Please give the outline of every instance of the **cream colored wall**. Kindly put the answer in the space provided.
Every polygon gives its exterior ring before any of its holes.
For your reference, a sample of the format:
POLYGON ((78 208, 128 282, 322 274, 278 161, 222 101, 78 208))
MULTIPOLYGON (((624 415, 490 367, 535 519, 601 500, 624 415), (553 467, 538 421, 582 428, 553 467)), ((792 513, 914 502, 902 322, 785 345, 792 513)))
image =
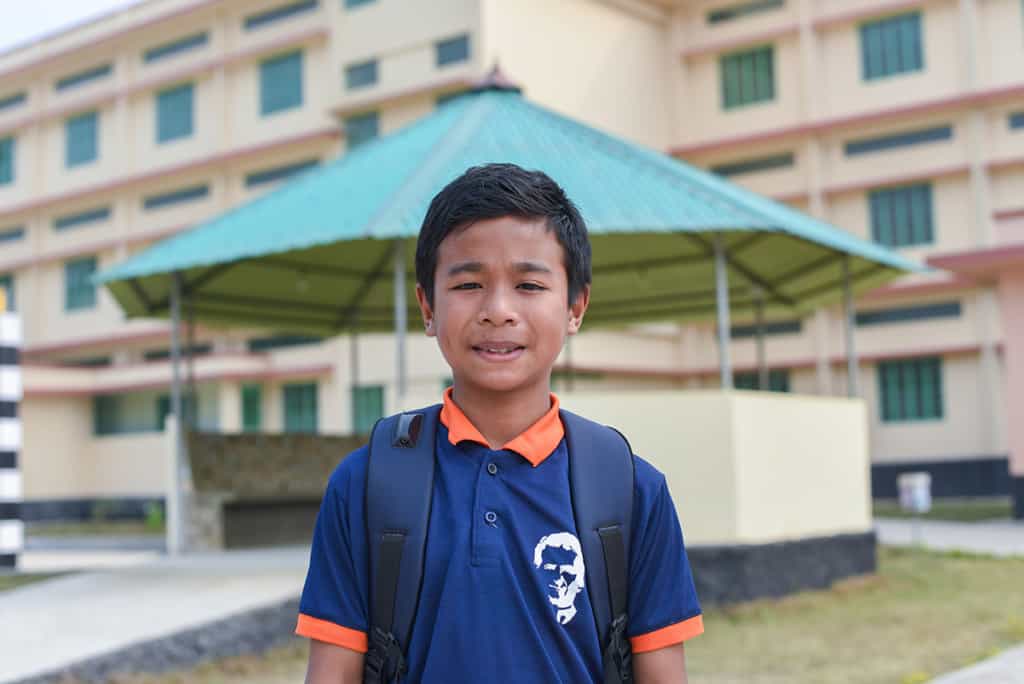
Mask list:
POLYGON ((92 437, 91 405, 88 398, 36 398, 26 397, 20 404, 23 437, 22 456, 19 460, 26 500, 59 497, 76 497, 82 495, 83 485, 91 476, 89 472, 88 445, 92 437))
POLYGON ((1024 7, 1016 0, 985 0, 975 2, 979 12, 978 23, 979 31, 985 38, 977 43, 977 64, 979 83, 985 88, 1020 83, 1020 65, 1024 60, 1024 43, 1021 39, 1021 26, 1024 26, 1024 7))
POLYGON ((693 392, 654 391, 602 393, 564 395, 562 404, 568 409, 624 431, 636 452, 664 473, 677 508, 688 545, 763 543, 852 532, 864 532, 870 528, 868 451, 864 438, 865 408, 859 400, 808 398, 748 392, 697 391, 693 392))
POLYGON ((649 21, 604 3, 587 0, 515 0, 479 0, 483 5, 485 40, 484 68, 498 63, 509 78, 524 86, 525 97, 606 131, 658 149, 665 149, 670 142, 669 98, 665 83, 671 73, 668 52, 668 32, 666 23, 649 21))

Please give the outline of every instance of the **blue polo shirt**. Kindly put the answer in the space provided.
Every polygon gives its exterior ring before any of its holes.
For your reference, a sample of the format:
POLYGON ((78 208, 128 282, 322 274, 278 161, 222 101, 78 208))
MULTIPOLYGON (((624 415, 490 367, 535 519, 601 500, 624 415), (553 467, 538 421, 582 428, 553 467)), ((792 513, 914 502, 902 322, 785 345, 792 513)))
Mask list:
MULTIPOLYGON (((555 395, 549 413, 501 449, 494 451, 453 401, 450 389, 445 395, 436 440, 436 471, 421 596, 407 652, 409 682, 603 682, 601 651, 584 578, 585 567, 571 507, 567 450, 555 395)), ((367 651, 369 567, 364 502, 368 452, 365 446, 345 458, 330 477, 315 528, 309 569, 301 599, 297 634, 362 652, 367 651)), ((680 643, 703 632, 703 623, 677 515, 662 473, 637 456, 632 537, 629 564, 629 634, 635 654, 680 643)))

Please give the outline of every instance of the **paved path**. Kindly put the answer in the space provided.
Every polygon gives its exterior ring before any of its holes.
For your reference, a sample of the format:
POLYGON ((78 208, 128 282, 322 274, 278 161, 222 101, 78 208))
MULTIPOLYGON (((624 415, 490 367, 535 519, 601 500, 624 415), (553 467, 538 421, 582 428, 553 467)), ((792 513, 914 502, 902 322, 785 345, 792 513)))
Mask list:
POLYGON ((946 551, 954 550, 1003 556, 1024 556, 1024 521, 1001 520, 971 523, 922 520, 917 523, 911 520, 876 518, 875 525, 880 543, 887 545, 907 546, 919 543, 929 549, 946 551))
POLYGON ((931 684, 1024 684, 1024 646, 1020 646, 993 658, 978 664, 956 672, 942 676, 932 680, 931 684))
POLYGON ((109 570, 85 572, 38 583, 0 593, 0 641, 4 657, 0 657, 0 682, 12 681, 62 667, 139 642, 163 637, 242 612, 278 603, 299 595, 308 562, 308 546, 280 549, 189 555, 181 558, 157 557, 142 564, 109 570))

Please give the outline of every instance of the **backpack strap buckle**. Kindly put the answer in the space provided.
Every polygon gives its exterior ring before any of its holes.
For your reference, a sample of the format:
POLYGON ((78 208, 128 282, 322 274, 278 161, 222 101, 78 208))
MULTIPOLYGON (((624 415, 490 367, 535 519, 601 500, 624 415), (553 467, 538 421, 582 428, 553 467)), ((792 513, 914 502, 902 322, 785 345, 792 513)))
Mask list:
POLYGON ((407 666, 403 652, 392 632, 384 632, 380 627, 374 627, 370 633, 370 645, 364 661, 364 681, 369 684, 387 684, 400 681, 407 671, 407 666))

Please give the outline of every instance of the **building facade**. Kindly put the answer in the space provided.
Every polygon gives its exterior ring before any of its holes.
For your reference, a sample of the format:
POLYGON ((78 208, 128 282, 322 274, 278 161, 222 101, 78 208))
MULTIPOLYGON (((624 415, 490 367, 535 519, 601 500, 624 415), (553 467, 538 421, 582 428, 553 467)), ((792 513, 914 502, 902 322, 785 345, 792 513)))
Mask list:
MULTIPOLYGON (((164 238, 256 198, 298 174, 429 113, 498 65, 535 101, 620 136, 667 152, 919 260, 952 258, 975 266, 910 276, 858 302, 859 389, 868 402, 877 495, 890 495, 895 471, 924 464, 936 475, 937 494, 1008 493, 1012 383, 1007 383, 1006 288, 976 267, 979 252, 1002 254, 1024 236, 1024 7, 1019 0, 437 0, 427 10, 408 0, 150 0, 0 54, 0 282, 24 320, 23 475, 28 506, 163 495, 165 471, 151 462, 169 406, 169 327, 165 321, 125 320, 109 294, 91 285, 90 276, 164 238)), ((313 340, 281 331, 197 328, 190 341, 191 414, 204 430, 359 432, 398 406, 392 375, 393 342, 386 334, 313 340)), ((565 352, 555 387, 570 394, 574 388, 715 387, 718 383, 714 330, 711 324, 662 324, 581 334, 565 352)), ((770 390, 846 395, 842 320, 838 309, 768 324, 770 390)), ((409 344, 410 400, 434 401, 449 373, 430 339, 409 344)), ((757 386, 752 321, 735 321, 733 350, 739 387, 757 386)))

